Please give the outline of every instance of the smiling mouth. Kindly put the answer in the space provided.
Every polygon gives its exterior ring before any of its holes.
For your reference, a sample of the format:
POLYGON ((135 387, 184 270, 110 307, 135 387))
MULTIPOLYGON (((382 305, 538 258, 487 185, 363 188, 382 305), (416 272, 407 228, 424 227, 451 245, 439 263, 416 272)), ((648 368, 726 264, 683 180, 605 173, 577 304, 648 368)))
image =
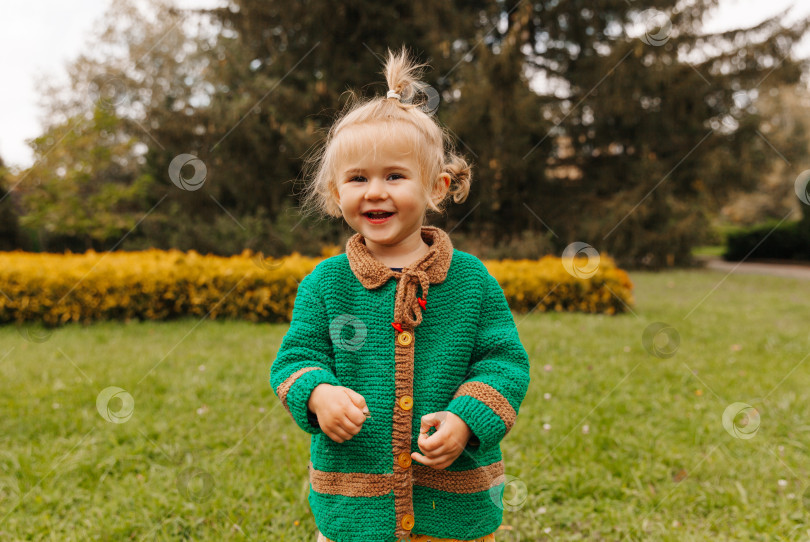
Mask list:
POLYGON ((363 214, 365 215, 363 216, 374 219, 379 219, 386 218, 393 215, 395 213, 391 212, 368 212, 363 214))

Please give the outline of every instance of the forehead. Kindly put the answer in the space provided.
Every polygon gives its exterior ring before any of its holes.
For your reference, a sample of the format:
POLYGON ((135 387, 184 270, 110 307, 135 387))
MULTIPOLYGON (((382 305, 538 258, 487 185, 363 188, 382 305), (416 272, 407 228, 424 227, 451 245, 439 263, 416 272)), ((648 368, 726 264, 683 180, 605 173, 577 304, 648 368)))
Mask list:
POLYGON ((393 162, 408 163, 412 165, 417 164, 418 144, 418 138, 414 137, 414 130, 404 123, 376 123, 372 124, 360 124, 346 128, 334 141, 336 159, 339 169, 362 168, 375 163, 382 164, 393 162))

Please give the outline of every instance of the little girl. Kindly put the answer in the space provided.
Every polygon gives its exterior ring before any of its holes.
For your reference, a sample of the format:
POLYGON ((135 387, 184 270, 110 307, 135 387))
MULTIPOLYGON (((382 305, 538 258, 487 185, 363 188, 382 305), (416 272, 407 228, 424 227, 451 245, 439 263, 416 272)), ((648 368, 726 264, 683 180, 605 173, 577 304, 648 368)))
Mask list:
POLYGON ((343 217, 355 232, 348 240, 345 253, 321 261, 299 284, 291 324, 270 370, 270 385, 299 428, 311 434, 308 499, 318 528, 318 542, 491 541, 502 520, 502 497, 505 476, 500 442, 513 426, 529 384, 529 362, 501 287, 476 256, 453 248, 449 235, 437 227, 423 225, 427 209, 438 211, 449 191, 457 202, 466 200, 471 177, 468 163, 451 151, 447 134, 414 99, 423 87, 414 64, 404 48, 396 55, 389 50, 384 72, 390 89, 387 95, 351 104, 332 127, 314 163, 315 173, 305 200, 332 217, 343 217))

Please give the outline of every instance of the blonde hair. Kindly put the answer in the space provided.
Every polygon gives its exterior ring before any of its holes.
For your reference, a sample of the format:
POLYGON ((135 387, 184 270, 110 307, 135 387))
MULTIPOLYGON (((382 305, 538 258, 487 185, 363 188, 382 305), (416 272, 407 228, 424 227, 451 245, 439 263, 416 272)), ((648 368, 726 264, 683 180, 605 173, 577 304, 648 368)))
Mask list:
POLYGON ((338 186, 338 169, 342 156, 359 148, 364 140, 351 127, 362 126, 382 127, 387 135, 393 134, 410 144, 408 148, 415 149, 423 190, 428 202, 428 209, 441 213, 446 199, 451 195, 456 203, 464 202, 469 194, 471 179, 471 168, 465 159, 455 153, 448 133, 426 110, 428 97, 421 91, 429 86, 420 80, 421 68, 428 65, 412 62, 404 46, 398 54, 389 50, 383 73, 391 91, 400 94, 400 98, 381 96, 363 99, 350 90, 350 99, 329 130, 322 145, 305 161, 306 178, 311 179, 302 200, 302 208, 305 212, 312 208, 318 213, 338 218, 342 216, 337 200, 338 186), (436 197, 444 188, 439 179, 444 172, 450 176, 450 185, 442 198, 436 197))

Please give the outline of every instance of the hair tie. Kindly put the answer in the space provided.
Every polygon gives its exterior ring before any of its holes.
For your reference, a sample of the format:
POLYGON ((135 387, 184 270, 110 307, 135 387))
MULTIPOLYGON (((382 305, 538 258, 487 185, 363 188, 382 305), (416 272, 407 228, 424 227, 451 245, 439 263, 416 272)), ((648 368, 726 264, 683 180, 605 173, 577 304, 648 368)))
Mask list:
POLYGON ((393 90, 389 90, 387 93, 387 98, 393 98, 400 99, 401 96, 397 92, 393 90))

